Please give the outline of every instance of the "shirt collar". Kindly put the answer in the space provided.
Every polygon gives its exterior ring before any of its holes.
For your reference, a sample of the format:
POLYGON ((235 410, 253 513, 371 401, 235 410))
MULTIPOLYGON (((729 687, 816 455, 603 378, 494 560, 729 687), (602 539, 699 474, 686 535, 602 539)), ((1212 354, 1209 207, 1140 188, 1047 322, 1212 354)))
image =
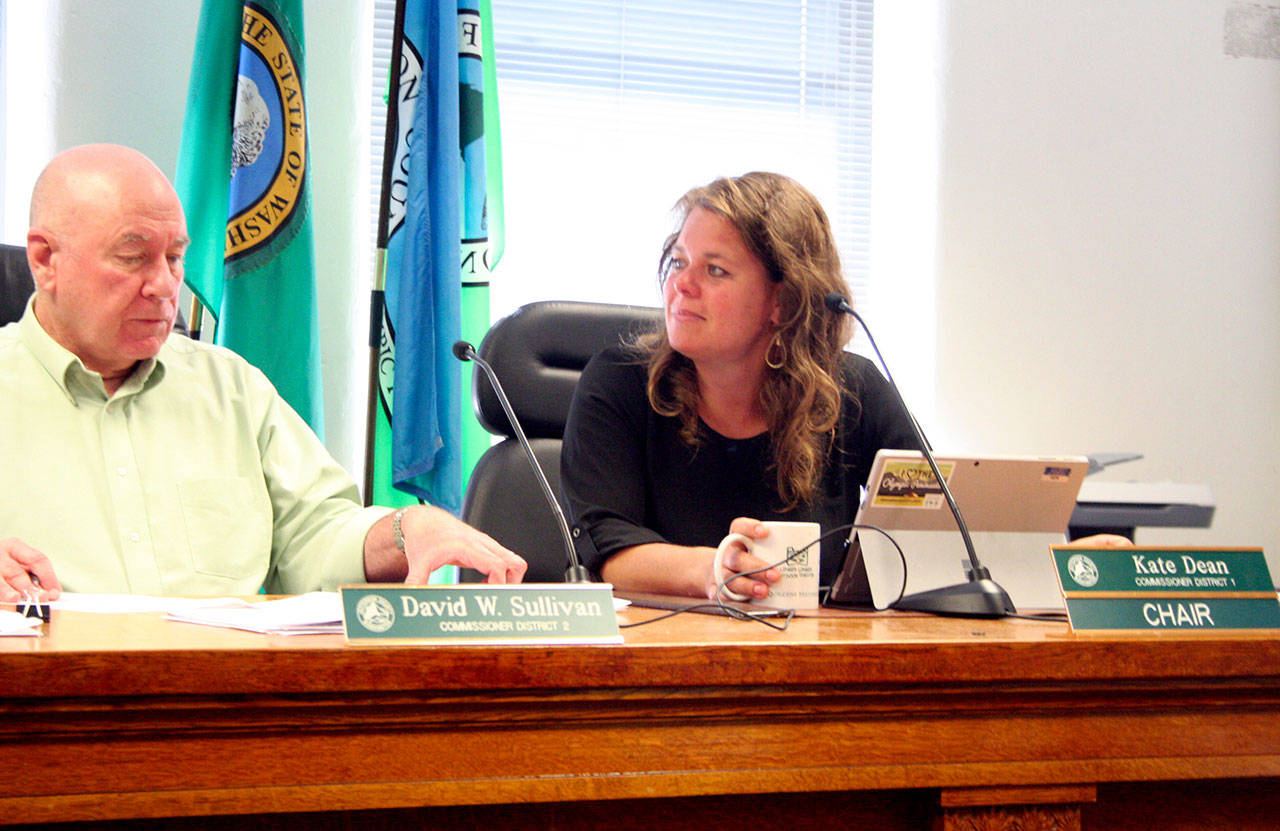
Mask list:
MULTIPOLYGON (((19 322, 19 338, 49 376, 73 404, 78 404, 77 398, 82 395, 105 401, 108 397, 100 374, 86 368, 80 358, 53 339, 38 321, 34 311, 35 294, 29 300, 23 316, 19 322)), ((133 394, 157 383, 164 377, 163 359, 158 355, 139 363, 116 392, 117 396, 133 394)))

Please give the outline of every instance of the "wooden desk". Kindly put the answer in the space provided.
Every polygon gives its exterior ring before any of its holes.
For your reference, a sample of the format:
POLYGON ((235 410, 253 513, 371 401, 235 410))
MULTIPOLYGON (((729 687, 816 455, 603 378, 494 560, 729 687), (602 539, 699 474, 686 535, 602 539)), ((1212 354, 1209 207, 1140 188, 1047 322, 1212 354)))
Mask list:
MULTIPOLYGON (((366 827, 661 828, 741 822, 752 828, 876 827, 1040 828, 1193 828, 1211 816, 1234 828, 1280 826, 1280 638, 1174 634, 1161 637, 1069 636, 1065 623, 954 620, 889 613, 795 620, 786 633, 718 617, 689 615, 626 631, 624 646, 348 647, 336 636, 275 638, 167 622, 156 615, 102 616, 56 612, 44 639, 0 638, 0 823, 194 816, 193 828, 271 827, 273 813, 300 812, 289 826, 366 827)), ((634 608, 622 616, 636 622, 658 613, 634 608)))

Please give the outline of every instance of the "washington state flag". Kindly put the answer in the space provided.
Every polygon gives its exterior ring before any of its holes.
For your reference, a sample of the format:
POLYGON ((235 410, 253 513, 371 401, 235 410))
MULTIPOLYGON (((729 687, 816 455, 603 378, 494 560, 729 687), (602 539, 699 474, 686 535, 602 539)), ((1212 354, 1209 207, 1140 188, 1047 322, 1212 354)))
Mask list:
POLYGON ((264 372, 284 399, 324 438, 311 212, 310 163, 304 84, 302 0, 205 0, 200 15, 175 185, 183 204, 192 241, 186 256, 186 283, 216 322, 214 341, 235 351, 264 372))

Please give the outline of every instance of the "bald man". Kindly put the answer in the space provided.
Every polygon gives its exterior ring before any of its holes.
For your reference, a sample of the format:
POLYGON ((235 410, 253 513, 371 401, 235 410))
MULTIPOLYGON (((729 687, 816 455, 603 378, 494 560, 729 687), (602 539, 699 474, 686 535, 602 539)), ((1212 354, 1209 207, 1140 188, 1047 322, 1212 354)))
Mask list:
POLYGON ((478 569, 494 583, 519 582, 525 571, 524 560, 440 509, 420 505, 398 511, 361 507, 354 483, 260 372, 226 349, 171 336, 188 238, 182 205, 165 175, 135 150, 112 145, 86 145, 59 154, 44 170, 34 188, 26 250, 37 289, 21 321, 0 329, 0 601, 31 595, 55 600, 62 590, 185 595, 295 593, 352 582, 423 581, 432 570, 449 563, 478 569))

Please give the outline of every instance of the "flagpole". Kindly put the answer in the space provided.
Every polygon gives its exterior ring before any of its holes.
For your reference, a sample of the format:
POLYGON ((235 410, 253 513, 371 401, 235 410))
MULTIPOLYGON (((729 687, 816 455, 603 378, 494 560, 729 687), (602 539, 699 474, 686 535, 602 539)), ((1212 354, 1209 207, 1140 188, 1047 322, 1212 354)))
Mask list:
POLYGON ((397 0, 394 21, 392 46, 387 85, 387 100, 382 171, 376 242, 375 283, 371 294, 369 348, 369 368, 363 498, 366 506, 371 505, 374 489, 377 412, 380 402, 379 368, 381 345, 382 319, 384 315, 387 254, 389 230, 390 197, 399 128, 398 117, 400 68, 402 57, 405 0, 397 0))
MULTIPOLYGON (((378 408, 380 404, 380 384, 379 371, 381 327, 384 310, 385 275, 387 258, 384 238, 376 252, 375 282, 371 298, 368 379, 368 394, 366 420, 366 439, 363 494, 366 507, 372 504, 375 471, 374 466, 378 408)), ((384 222, 380 218, 379 226, 384 222)))
POLYGON ((193 340, 199 341, 201 337, 202 322, 203 316, 203 306, 197 297, 193 293, 191 300, 188 328, 189 337, 193 340))

